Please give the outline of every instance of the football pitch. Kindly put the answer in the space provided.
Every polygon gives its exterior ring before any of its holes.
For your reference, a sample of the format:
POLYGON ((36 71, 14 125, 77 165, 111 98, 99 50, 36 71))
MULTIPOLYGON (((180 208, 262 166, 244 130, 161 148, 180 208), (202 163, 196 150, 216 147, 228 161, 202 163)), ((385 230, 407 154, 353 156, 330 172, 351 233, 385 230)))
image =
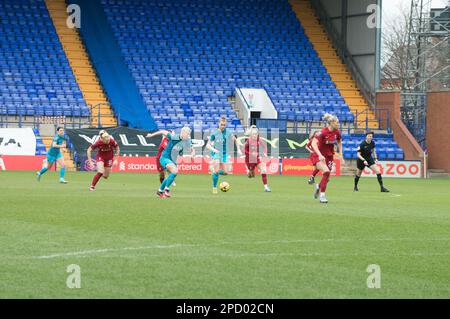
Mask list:
POLYGON ((362 178, 359 185, 361 191, 354 194, 352 177, 332 177, 327 193, 329 204, 320 204, 312 198, 313 188, 306 183, 307 177, 281 176, 268 176, 272 193, 264 193, 259 174, 254 180, 243 176, 220 177, 231 184, 231 191, 212 195, 210 175, 179 175, 172 190, 172 198, 160 199, 154 195, 159 180, 155 174, 112 174, 109 180, 100 180, 95 192, 88 192, 93 173, 67 173, 68 185, 60 185, 55 172, 47 173, 38 183, 33 172, 0 172, 0 298, 450 298, 450 180, 439 179, 429 180, 385 179, 385 184, 392 193, 380 193, 376 179, 362 178), (79 265, 80 288, 68 289, 69 265, 79 265), (368 265, 379 265, 379 288, 368 288, 368 265))

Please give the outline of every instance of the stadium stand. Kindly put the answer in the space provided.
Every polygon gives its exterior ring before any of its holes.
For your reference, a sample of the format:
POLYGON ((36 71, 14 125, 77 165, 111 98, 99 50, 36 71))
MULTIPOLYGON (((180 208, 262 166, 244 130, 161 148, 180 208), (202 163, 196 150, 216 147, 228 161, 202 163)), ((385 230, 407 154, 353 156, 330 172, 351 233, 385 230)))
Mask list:
POLYGON ((0 3, 0 114, 12 116, 20 115, 31 116, 89 116, 90 112, 80 91, 58 38, 44 2, 32 0, 7 0, 0 3))
MULTIPOLYGON (((254 0, 243 2, 237 0, 199 1, 171 0, 99 0, 91 7, 102 8, 113 37, 106 37, 111 44, 110 56, 121 57, 151 119, 155 121, 159 128, 174 129, 190 123, 197 129, 208 130, 216 128, 219 115, 227 115, 230 126, 240 133, 245 129, 229 100, 237 87, 265 88, 276 108, 284 129, 287 121, 319 121, 325 111, 337 114, 342 122, 353 123, 354 116, 309 39, 288 1, 254 0)), ((0 93, 0 115, 59 116, 91 116, 59 39, 44 1, 18 0, 0 1, 0 93)), ((392 133, 377 137, 379 158, 403 159, 403 152, 393 140, 392 133)), ((344 137, 344 153, 347 158, 354 158, 356 148, 363 137, 353 133, 344 137)), ((93 49, 89 33, 81 33, 86 50, 91 55, 102 50, 93 49)), ((139 117, 134 123, 141 123, 143 118, 136 110, 130 110, 129 115, 139 117)), ((91 63, 100 78, 99 63, 91 63)), ((56 12, 54 22, 59 20, 60 13, 56 12)), ((73 66, 82 63, 72 61, 73 66)), ((36 153, 43 153, 42 147, 36 153)))
MULTIPOLYGON (((393 134, 375 134, 376 151, 379 159, 399 160, 403 160, 404 156, 404 152, 393 139, 393 134)), ((344 157, 348 159, 357 159, 357 150, 359 145, 365 138, 365 134, 342 134, 343 142, 343 147, 344 157)))
POLYGON ((148 108, 161 128, 175 128, 192 121, 202 121, 205 129, 216 127, 217 116, 226 114, 235 128, 242 131, 243 127, 226 97, 233 95, 235 87, 246 87, 265 88, 276 106, 280 119, 305 121, 319 120, 325 111, 336 113, 345 121, 353 122, 353 115, 335 86, 304 32, 291 7, 287 1, 260 0, 241 1, 235 0, 203 1, 154 1, 102 0, 103 7, 130 70, 137 83, 148 108))
POLYGON ((94 69, 76 28, 67 28, 67 6, 64 0, 45 0, 46 5, 51 17, 57 33, 82 94, 92 114, 91 121, 91 126, 117 126, 117 121, 111 109, 102 87, 99 82, 94 69))
POLYGON ((35 155, 45 155, 47 154, 46 149, 46 147, 41 136, 40 137, 40 133, 39 129, 35 128, 34 127, 33 131, 35 135, 36 139, 36 151, 35 155))

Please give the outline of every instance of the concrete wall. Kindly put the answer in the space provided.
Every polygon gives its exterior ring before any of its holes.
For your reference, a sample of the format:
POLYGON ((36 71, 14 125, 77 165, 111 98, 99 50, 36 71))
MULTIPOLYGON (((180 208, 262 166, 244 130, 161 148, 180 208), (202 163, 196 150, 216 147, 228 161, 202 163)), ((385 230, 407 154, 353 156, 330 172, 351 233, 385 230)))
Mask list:
POLYGON ((429 168, 436 169, 443 169, 450 173, 450 144, 447 139, 448 131, 450 128, 450 91, 441 91, 439 92, 429 92, 427 96, 427 132, 426 136, 429 164, 429 168))

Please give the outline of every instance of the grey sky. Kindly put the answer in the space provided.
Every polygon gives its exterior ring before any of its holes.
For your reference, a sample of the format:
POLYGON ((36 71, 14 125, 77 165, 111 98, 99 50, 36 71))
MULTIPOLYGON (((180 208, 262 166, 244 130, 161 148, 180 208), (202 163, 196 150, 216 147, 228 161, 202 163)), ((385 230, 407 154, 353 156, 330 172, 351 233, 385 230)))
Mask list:
MULTIPOLYGON (((403 10, 409 10, 410 8, 411 0, 384 0, 382 3, 382 25, 383 27, 389 22, 398 18, 403 10)), ((448 5, 449 0, 431 0, 431 7, 434 8, 442 8, 448 5)), ((424 3, 428 3, 430 0, 424 0, 424 3)))
MULTIPOLYGON (((411 0, 382 0, 382 34, 389 34, 389 27, 391 24, 402 16, 402 12, 406 10, 408 13, 410 10, 411 0)), ((443 8, 449 5, 450 0, 423 0, 424 5, 428 5, 431 1, 431 8, 443 8)), ((382 40, 382 51, 386 50, 386 49, 382 40)), ((383 64, 387 61, 382 61, 382 66, 383 64)), ((389 54, 389 52, 386 53, 389 54)))

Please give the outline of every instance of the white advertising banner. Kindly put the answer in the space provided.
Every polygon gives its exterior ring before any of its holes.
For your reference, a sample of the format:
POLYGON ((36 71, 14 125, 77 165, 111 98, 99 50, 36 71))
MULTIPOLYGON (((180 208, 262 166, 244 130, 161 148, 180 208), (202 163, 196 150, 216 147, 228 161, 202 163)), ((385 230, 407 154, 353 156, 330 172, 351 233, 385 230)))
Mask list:
POLYGON ((36 138, 32 129, 30 128, 0 128, 0 155, 35 155, 36 151, 36 138))
MULTIPOLYGON (((383 177, 410 178, 421 178, 421 172, 422 170, 420 161, 379 161, 377 165, 379 166, 383 177)), ((369 168, 365 168, 363 172, 362 176, 373 177, 377 177, 369 168)))

